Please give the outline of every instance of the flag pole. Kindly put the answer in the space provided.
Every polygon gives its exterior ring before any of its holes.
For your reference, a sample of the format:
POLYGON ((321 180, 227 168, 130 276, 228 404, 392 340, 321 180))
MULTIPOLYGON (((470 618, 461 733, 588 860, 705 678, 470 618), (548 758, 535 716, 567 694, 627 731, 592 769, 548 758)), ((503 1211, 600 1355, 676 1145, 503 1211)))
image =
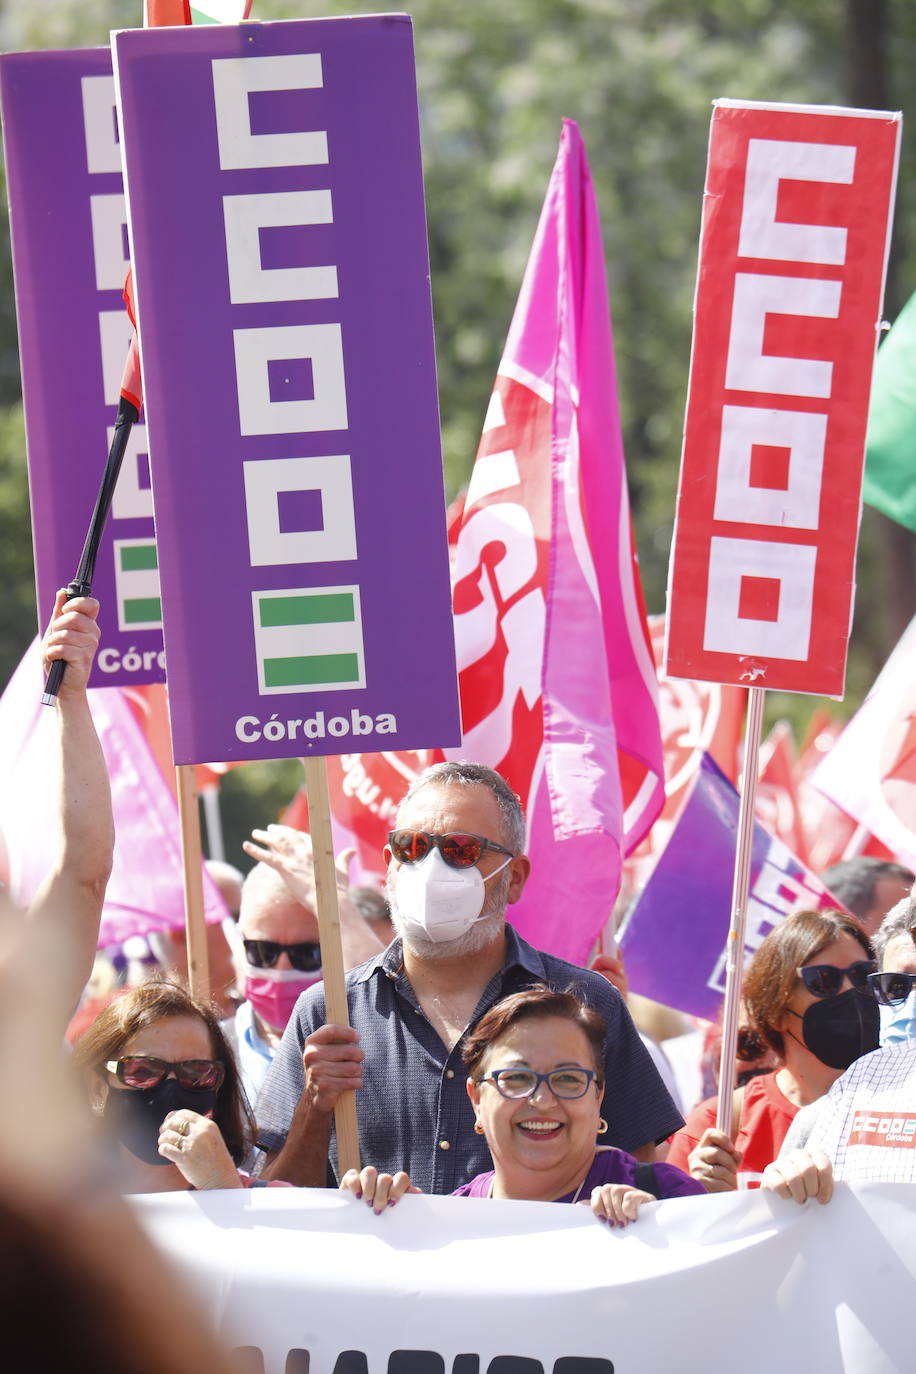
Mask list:
MULTIPOLYGON (((119 402, 118 413, 109 453, 76 575, 67 588, 68 599, 90 595, 99 547, 131 430, 139 418, 139 409, 122 394, 119 402)), ((41 699, 43 705, 55 705, 66 665, 63 659, 53 661, 41 699)))
POLYGON ((716 1128, 731 1137, 733 1124, 734 1068, 737 1043, 740 997, 744 960, 746 917, 749 892, 755 803, 759 762, 759 753, 765 697, 765 688, 750 687, 745 732, 744 761, 739 803, 737 842, 733 882, 731 920, 726 951, 726 984, 721 1046, 716 1128))
MULTIPOLYGON (((337 891, 337 874, 334 856, 329 803, 326 759, 322 757, 303 758, 314 866, 320 944, 327 1020, 334 1025, 349 1026, 349 1013, 345 986, 337 891)), ((335 1122, 340 1176, 352 1168, 360 1168, 359 1145, 355 1098, 352 1091, 339 1096, 335 1110, 335 1122)))
POLYGON ((226 858, 219 799, 219 783, 212 783, 199 790, 203 807, 209 858, 216 861, 224 862, 226 858))
POLYGON ((209 1001, 210 991, 207 938, 204 914, 201 835, 194 765, 177 765, 175 771, 179 812, 185 903, 185 918, 189 988, 192 997, 201 1002, 209 1001))

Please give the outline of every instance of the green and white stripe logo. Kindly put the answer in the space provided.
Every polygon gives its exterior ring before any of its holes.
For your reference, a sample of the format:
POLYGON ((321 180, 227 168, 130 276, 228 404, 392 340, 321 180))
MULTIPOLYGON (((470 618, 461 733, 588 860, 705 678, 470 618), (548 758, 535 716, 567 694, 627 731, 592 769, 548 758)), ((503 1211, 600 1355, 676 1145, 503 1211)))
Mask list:
POLYGON ((341 587, 299 589, 253 593, 253 612, 260 695, 265 695, 365 688, 365 671, 359 590, 358 586, 341 587))
POLYGON ((148 539, 113 540, 118 621, 120 631, 162 629, 162 621, 157 549, 155 541, 148 539))

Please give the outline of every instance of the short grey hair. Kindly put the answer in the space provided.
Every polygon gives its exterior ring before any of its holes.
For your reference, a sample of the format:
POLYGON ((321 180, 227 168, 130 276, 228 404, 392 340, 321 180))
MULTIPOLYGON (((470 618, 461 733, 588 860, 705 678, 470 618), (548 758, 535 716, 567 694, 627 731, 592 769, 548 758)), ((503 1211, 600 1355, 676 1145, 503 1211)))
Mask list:
POLYGON ((883 966, 884 958, 887 947, 891 941, 902 935, 910 934, 916 926, 916 899, 908 897, 902 899, 892 907, 884 918, 879 928, 872 937, 872 944, 879 969, 883 966))
POLYGON ((503 831, 503 838, 516 856, 524 853, 526 840, 526 827, 524 813, 520 800, 503 777, 487 765, 465 761, 450 761, 431 766, 422 772, 411 784, 399 806, 399 810, 427 786, 477 785, 486 787, 492 794, 499 808, 503 831))

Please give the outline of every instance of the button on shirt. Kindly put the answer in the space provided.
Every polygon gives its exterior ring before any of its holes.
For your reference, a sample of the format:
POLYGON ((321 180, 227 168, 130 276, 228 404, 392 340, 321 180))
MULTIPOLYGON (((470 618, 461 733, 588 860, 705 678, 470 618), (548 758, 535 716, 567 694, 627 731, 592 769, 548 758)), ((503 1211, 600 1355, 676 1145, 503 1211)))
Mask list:
MULTIPOLYGON (((404 1168, 423 1192, 447 1194, 477 1174, 494 1167, 485 1140, 473 1132, 474 1114, 466 1093, 466 1072, 462 1059, 464 1035, 450 1052, 427 1020, 403 968, 400 939, 383 952, 345 975, 350 1019, 364 1052, 363 1085, 356 1095, 361 1162, 392 1173, 404 1168)), ((557 990, 571 990, 601 1013, 608 1027, 605 1060, 606 1093, 601 1112, 610 1127, 603 1142, 628 1150, 665 1138, 684 1124, 641 1041, 619 993, 605 978, 534 949, 507 924, 505 964, 486 986, 468 1030, 502 997, 541 982, 557 990)), ((281 1148, 304 1086, 303 1049, 306 1038, 327 1020, 322 983, 302 994, 285 1032, 257 1104, 258 1145, 273 1153, 281 1148)), ((332 1134, 331 1162, 336 1174, 336 1148, 332 1134)))

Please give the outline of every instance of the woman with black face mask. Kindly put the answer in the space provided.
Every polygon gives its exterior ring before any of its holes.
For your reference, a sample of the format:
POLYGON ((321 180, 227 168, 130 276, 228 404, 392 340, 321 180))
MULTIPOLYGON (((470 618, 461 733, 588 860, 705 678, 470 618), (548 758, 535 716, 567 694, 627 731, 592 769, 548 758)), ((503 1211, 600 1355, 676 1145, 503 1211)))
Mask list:
POLYGON ((867 935, 852 919, 836 911, 802 911, 787 917, 765 938, 749 964, 741 991, 752 1031, 777 1055, 777 1068, 771 1073, 753 1079, 735 1093, 732 1138, 715 1129, 717 1099, 709 1098, 691 1111, 683 1128, 673 1137, 667 1160, 703 1183, 708 1192, 758 1185, 763 1169, 775 1158, 798 1108, 819 1098, 854 1060, 878 1046, 879 1010, 867 975, 877 969, 867 935))
POLYGON ((191 998, 184 988, 156 978, 120 996, 107 1006, 76 1044, 73 1057, 108 1140, 116 1152, 121 1187, 125 1193, 244 1187, 252 1182, 238 1167, 249 1153, 254 1129, 252 1114, 242 1092, 236 1066, 213 1009, 191 998))

